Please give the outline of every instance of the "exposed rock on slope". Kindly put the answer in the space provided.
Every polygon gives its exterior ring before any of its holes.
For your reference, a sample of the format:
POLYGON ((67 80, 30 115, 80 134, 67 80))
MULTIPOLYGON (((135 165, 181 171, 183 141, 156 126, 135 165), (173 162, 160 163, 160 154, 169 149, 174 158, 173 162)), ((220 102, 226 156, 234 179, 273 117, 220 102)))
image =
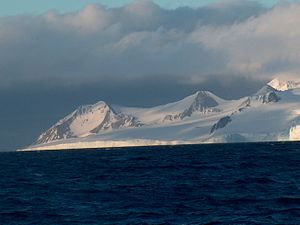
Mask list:
POLYGON ((103 130, 109 130, 122 128, 135 127, 139 127, 143 125, 134 117, 115 112, 114 109, 104 102, 101 101, 93 105, 83 106, 80 107, 72 113, 61 120, 48 130, 45 133, 41 134, 36 143, 37 144, 47 143, 52 142, 57 140, 73 138, 79 137, 86 136, 93 133, 97 133, 103 130))
POLYGON ((179 113, 174 115, 166 115, 163 121, 168 121, 181 120, 187 117, 190 117, 196 112, 205 114, 210 113, 216 112, 220 112, 220 109, 216 108, 219 104, 215 98, 214 97, 212 93, 205 91, 200 91, 196 93, 196 96, 194 100, 190 106, 182 112, 179 113))
POLYGON ((258 100, 260 100, 265 104, 273 102, 274 103, 278 102, 280 99, 280 98, 277 93, 276 89, 268 85, 266 85, 253 96, 258 100))

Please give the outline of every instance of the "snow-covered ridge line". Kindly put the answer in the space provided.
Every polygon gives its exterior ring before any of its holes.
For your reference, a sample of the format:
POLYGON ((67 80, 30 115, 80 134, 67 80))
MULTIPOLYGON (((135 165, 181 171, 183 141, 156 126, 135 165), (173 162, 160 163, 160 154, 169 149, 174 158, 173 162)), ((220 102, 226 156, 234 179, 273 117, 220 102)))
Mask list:
POLYGON ((187 144, 242 142, 269 141, 290 141, 300 140, 299 130, 300 122, 300 84, 291 81, 285 82, 274 79, 252 95, 236 100, 228 101, 222 99, 208 91, 200 91, 179 101, 150 108, 134 108, 118 106, 112 106, 102 101, 92 105, 80 107, 58 122, 40 136, 34 145, 24 148, 28 150, 75 149, 141 146, 187 144))

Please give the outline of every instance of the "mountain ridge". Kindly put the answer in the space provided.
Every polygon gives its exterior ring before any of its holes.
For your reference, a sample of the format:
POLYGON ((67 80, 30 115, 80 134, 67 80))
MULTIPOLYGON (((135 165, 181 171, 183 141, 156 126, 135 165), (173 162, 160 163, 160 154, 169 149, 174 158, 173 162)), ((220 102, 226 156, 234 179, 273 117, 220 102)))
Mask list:
POLYGON ((236 100, 225 100, 208 91, 199 91, 179 101, 154 107, 144 108, 135 108, 119 106, 111 106, 101 100, 93 105, 81 106, 40 135, 33 145, 26 148, 34 150, 41 149, 61 148, 108 147, 136 146, 168 144, 215 143, 251 141, 277 141, 300 140, 300 86, 292 85, 284 86, 282 80, 279 86, 278 79, 274 79, 252 95, 236 100))

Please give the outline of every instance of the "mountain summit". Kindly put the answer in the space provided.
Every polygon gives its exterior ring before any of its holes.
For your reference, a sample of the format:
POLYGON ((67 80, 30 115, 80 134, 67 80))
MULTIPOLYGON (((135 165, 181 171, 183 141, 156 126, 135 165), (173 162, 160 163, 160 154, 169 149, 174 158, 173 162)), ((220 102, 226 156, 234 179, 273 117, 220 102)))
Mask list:
POLYGON ((91 134, 97 133, 103 130, 109 130, 118 129, 126 127, 138 127, 143 125, 137 121, 137 119, 132 116, 121 114, 123 113, 118 113, 110 106, 104 102, 101 101, 93 105, 82 106, 77 109, 73 112, 58 122, 48 130, 40 136, 36 142, 36 144, 41 144, 50 143, 54 141, 65 139, 76 138, 87 136, 91 134))
POLYGON ((268 85, 279 91, 285 91, 297 88, 300 88, 300 81, 296 81, 286 80, 278 78, 276 78, 274 79, 268 83, 268 85))
POLYGON ((25 149, 30 150, 69 149, 112 147, 133 146, 161 145, 188 144, 269 141, 291 141, 300 140, 300 83, 296 81, 285 81, 274 79, 252 95, 236 100, 226 101, 207 91, 200 91, 179 101, 150 108, 134 108, 118 106, 112 106, 102 101, 92 105, 82 106, 59 121, 41 135, 33 145, 25 149))

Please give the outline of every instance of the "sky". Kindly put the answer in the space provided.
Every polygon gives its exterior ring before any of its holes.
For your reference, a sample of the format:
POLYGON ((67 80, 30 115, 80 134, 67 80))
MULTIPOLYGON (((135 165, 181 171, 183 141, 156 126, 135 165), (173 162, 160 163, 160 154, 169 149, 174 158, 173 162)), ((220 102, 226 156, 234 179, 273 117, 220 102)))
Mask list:
POLYGON ((7 1, 0 0, 0 106, 0 150, 14 149, 33 143, 37 136, 80 105, 90 104, 103 100, 111 104, 119 104, 129 106, 152 106, 178 100, 199 90, 208 90, 226 99, 235 99, 252 94, 272 78, 280 76, 297 78, 300 71, 300 5, 299 1, 271 1, 237 0, 201 1, 148 1, 144 0, 124 1, 45 0, 7 1), (186 7, 176 8, 184 3, 186 7))
MULTIPOLYGON (((49 10, 57 10, 60 12, 69 12, 79 10, 88 4, 92 3, 96 3, 104 5, 108 7, 120 7, 130 3, 134 0, 28 0, 24 1, 16 0, 0 0, 1 5, 0 10, 0 15, 7 15, 30 14, 40 14, 45 12, 49 10)), ((190 7, 200 7, 209 4, 217 2, 217 0, 154 0, 154 2, 162 7, 172 9, 179 7, 189 6, 190 7)), ((273 5, 278 1, 274 0, 261 0, 260 2, 267 6, 271 6, 273 5)))

